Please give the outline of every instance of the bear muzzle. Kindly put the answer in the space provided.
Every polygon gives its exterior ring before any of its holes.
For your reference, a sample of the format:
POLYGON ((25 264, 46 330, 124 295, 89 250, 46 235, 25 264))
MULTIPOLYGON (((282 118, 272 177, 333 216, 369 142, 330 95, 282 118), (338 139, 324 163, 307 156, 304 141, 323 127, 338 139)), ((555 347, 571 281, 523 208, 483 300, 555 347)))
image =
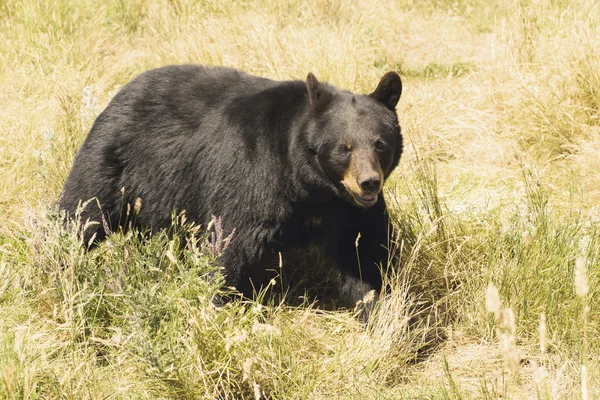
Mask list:
POLYGON ((382 174, 378 174, 374 173, 361 178, 358 178, 352 174, 347 174, 341 182, 352 199, 355 203, 362 207, 370 207, 377 203, 378 195, 382 188, 382 174))
POLYGON ((362 195, 351 192, 350 191, 351 196, 352 196, 354 201, 359 205, 363 207, 369 207, 377 203, 378 198, 378 194, 366 194, 362 195))

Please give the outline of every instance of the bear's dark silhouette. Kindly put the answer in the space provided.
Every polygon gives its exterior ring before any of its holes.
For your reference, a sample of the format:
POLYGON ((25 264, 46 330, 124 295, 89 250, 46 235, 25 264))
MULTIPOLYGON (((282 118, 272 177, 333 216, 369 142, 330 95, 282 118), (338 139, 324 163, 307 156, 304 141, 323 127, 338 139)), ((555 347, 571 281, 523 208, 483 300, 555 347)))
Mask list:
POLYGON ((268 278, 266 271, 281 252, 285 261, 286 252, 318 245, 338 274, 337 289, 345 306, 353 306, 372 290, 379 292, 382 285, 380 266, 388 263, 391 230, 382 189, 384 182, 398 164, 402 150, 402 139, 395 109, 403 88, 400 78, 394 71, 385 74, 371 95, 357 95, 321 82, 310 72, 306 81, 276 81, 253 76, 230 68, 184 65, 163 67, 146 72, 125 86, 98 117, 78 153, 59 200, 59 207, 73 217, 81 202, 91 199, 82 211, 82 221, 93 221, 83 233, 85 242, 97 243, 105 238, 107 230, 124 226, 127 211, 140 197, 142 205, 135 217, 136 225, 156 231, 171 226, 173 211, 184 211, 188 220, 206 226, 213 216, 220 216, 225 233, 235 230, 233 240, 221 257, 226 284, 237 288, 248 297, 268 278))

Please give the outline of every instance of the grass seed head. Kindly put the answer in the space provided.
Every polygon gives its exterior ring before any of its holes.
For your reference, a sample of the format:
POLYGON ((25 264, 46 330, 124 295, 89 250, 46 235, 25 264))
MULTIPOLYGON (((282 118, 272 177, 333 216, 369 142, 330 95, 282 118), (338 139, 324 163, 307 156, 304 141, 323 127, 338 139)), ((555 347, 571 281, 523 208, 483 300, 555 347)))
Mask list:
POLYGON ((585 260, 583 257, 577 257, 575 265, 575 289, 576 293, 580 298, 584 298, 587 294, 589 290, 589 286, 588 275, 585 260))
POLYGON ((585 364, 581 366, 581 394, 582 400, 589 400, 590 386, 588 371, 587 367, 585 364))
POLYGON ((487 311, 493 313, 494 313, 497 317, 501 309, 501 304, 498 290, 492 282, 489 282, 486 293, 486 307, 487 311))

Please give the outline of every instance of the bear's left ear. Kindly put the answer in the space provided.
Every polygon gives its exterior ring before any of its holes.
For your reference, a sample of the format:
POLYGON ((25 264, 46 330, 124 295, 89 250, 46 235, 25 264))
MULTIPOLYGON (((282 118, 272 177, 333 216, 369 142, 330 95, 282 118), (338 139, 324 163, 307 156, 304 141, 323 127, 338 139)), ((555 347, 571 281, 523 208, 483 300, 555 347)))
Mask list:
POLYGON ((315 76, 315 75, 309 72, 307 76, 307 86, 309 102, 312 110, 316 112, 321 111, 325 106, 329 102, 333 96, 332 92, 325 86, 320 83, 315 76))
POLYGON ((402 92, 402 83, 400 77, 396 72, 390 71, 383 76, 375 91, 368 96, 378 101, 384 105, 390 110, 394 111, 402 92))

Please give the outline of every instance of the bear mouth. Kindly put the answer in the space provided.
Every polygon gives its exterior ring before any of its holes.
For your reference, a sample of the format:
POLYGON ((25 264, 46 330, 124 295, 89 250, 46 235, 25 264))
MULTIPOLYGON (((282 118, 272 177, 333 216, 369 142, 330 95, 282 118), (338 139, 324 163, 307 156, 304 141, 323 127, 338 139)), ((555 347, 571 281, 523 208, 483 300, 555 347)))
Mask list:
POLYGON ((375 194, 358 194, 354 192, 349 190, 349 192, 355 202, 359 205, 363 207, 368 207, 372 206, 377 202, 378 198, 378 194, 374 193, 375 194))

